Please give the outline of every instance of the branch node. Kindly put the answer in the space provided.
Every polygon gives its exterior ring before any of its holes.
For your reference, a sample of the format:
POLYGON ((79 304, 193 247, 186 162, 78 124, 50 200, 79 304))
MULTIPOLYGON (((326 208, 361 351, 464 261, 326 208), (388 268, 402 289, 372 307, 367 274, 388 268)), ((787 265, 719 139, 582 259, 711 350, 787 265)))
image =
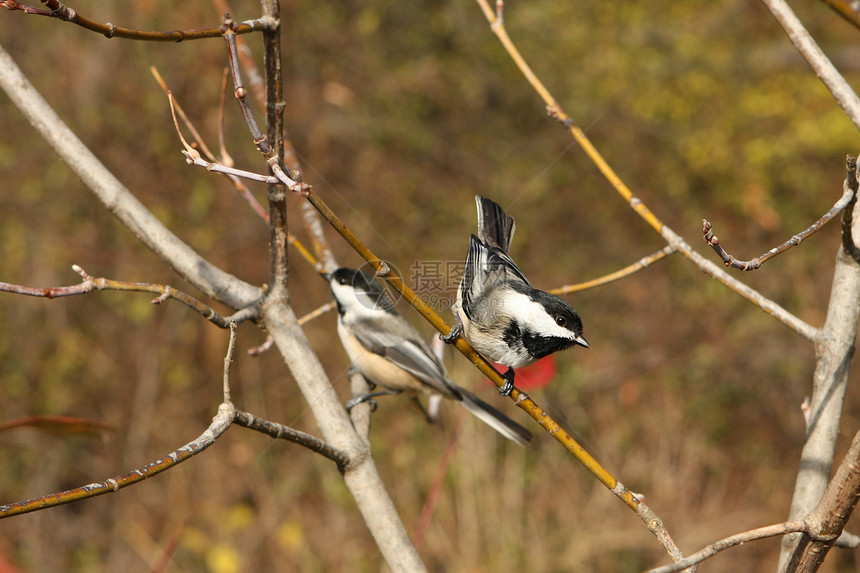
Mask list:
POLYGON ((376 276, 384 278, 391 274, 391 269, 388 264, 384 261, 379 260, 379 267, 376 272, 376 276))

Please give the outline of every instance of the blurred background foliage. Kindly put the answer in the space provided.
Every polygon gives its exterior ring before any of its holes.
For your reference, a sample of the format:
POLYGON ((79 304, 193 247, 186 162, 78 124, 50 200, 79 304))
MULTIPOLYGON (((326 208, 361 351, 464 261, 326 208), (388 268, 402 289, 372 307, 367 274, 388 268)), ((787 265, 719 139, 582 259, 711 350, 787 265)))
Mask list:
MULTIPOLYGON (((664 244, 614 193, 514 69, 474 2, 380 1, 330 3, 282 1, 286 122, 307 179, 369 246, 408 275, 416 261, 461 261, 475 223, 473 195, 480 192, 499 201, 519 222, 512 253, 535 284, 546 289, 614 272, 664 244)), ((623 2, 534 0, 506 4, 507 30, 547 86, 638 196, 669 225, 711 258, 700 238, 701 218, 708 217, 731 254, 750 259, 818 219, 841 196, 845 154, 858 152, 858 134, 761 4, 753 2, 623 2)), ((582 315, 592 350, 560 353, 557 378, 534 397, 564 420, 596 457, 631 489, 645 494, 685 552, 734 532, 786 519, 804 430, 799 406, 812 385, 813 347, 675 255, 626 280, 568 297, 582 315)), ((0 501, 9 502, 99 480, 139 467, 196 437, 216 412, 227 335, 176 303, 150 307, 148 294, 105 293, 51 301, 0 294, 0 421, 32 414, 71 415, 106 421, 118 430, 103 437, 55 436, 25 428, 0 434, 0 501)), ((236 428, 196 459, 145 483, 112 495, 0 522, 0 553, 24 571, 148 571, 177 538, 171 571, 378 571, 382 561, 333 465, 299 448, 236 428)), ((185 165, 165 100, 147 68, 156 66, 198 127, 214 145, 224 50, 221 39, 161 45, 110 39, 51 19, 2 12, 0 39, 40 91, 95 152, 158 217, 210 260, 247 281, 263 284, 268 276, 267 230, 224 180, 185 165)), ((510 446, 480 424, 465 420, 422 553, 432 571, 638 571, 667 559, 636 517, 544 435, 526 450, 510 446)), ((169 284, 196 293, 113 219, 1 95, 0 111, 0 280, 36 286, 73 284, 73 262, 95 276, 169 284)), ((371 435, 378 465, 409 531, 413 532, 444 448, 461 421, 459 408, 444 407, 440 424, 430 425, 402 399, 381 400, 371 435)), ((816 326, 823 324, 839 236, 836 224, 742 279, 816 326)), ((240 408, 315 433, 314 421, 277 354, 237 357, 233 397, 240 408)), ((72 7, 93 19, 147 30, 218 26, 218 9, 205 2, 76 0, 72 7)), ((858 81, 858 32, 817 1, 794 2, 802 20, 851 82, 858 81)), ((340 394, 347 400, 346 360, 330 313, 305 327, 340 394)), ((711 561, 707 571, 773 571, 778 550, 776 540, 745 545, 711 561)), ((297 255, 291 273, 292 302, 300 315, 329 300, 326 286, 297 255)), ((228 103, 227 140, 240 168, 264 169, 232 102, 228 103)), ((453 352, 448 361, 452 376, 491 399, 495 391, 453 352)), ((846 437, 857 431, 860 393, 852 383, 843 428, 846 437)), ((823 571, 855 571, 854 555, 836 550, 823 571)), ((239 330, 242 350, 263 342, 263 334, 248 324, 239 330)), ((357 266, 360 260, 332 235, 341 264, 357 266)), ((259 14, 256 1, 234 3, 237 20, 259 14)), ((304 238, 297 198, 290 200, 292 231, 304 238)), ((259 38, 245 36, 259 60, 259 38)), ((518 420, 522 414, 497 399, 518 420)))

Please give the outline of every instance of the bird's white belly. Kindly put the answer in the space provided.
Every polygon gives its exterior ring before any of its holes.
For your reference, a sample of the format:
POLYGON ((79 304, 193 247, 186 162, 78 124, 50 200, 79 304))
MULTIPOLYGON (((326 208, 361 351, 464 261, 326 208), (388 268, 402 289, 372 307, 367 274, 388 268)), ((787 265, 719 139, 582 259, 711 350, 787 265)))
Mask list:
POLYGON ((355 337, 350 335, 338 323, 338 333, 345 349, 354 366, 359 370, 368 381, 383 387, 394 390, 417 392, 431 394, 430 387, 422 383, 414 376, 385 358, 366 349, 355 337))

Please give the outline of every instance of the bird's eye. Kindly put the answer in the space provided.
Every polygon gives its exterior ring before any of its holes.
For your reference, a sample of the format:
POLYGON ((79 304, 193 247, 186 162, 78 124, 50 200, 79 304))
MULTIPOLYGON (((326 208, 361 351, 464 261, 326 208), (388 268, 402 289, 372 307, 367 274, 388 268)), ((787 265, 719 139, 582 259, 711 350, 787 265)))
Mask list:
POLYGON ((561 327, 565 327, 567 323, 567 321, 565 317, 560 315, 555 317, 556 324, 561 327))

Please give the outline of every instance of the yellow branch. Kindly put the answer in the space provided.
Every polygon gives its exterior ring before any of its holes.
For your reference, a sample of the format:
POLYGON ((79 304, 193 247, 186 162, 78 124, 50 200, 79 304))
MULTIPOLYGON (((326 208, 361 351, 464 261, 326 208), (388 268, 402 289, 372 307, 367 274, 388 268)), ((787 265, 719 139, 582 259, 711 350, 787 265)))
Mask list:
POLYGON ((676 252, 676 250, 672 245, 668 245, 661 250, 651 254, 624 268, 614 272, 592 280, 571 285, 567 285, 547 291, 556 295, 562 295, 594 288, 621 279, 649 266, 667 256, 676 252))

